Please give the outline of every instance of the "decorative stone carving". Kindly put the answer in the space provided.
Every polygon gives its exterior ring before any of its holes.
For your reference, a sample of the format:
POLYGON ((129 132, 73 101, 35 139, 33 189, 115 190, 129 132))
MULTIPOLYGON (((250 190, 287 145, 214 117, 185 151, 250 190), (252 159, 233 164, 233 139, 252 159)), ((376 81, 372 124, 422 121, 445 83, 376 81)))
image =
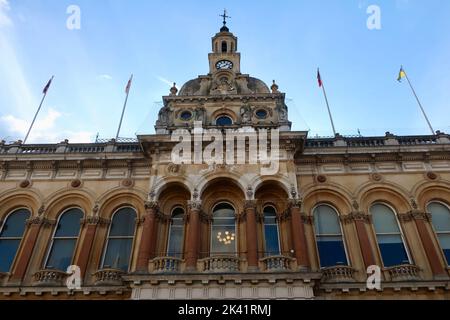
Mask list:
POLYGON ((254 197, 254 192, 252 186, 248 186, 247 188, 247 192, 246 193, 248 198, 251 199, 254 197))
POLYGON ((103 270, 99 270, 93 274, 95 278, 95 285, 110 286, 119 286, 123 285, 123 281, 122 277, 125 273, 121 270, 113 269, 101 269, 103 270))
POLYGON ((148 210, 152 209, 156 211, 160 210, 159 209, 159 203, 156 201, 146 201, 144 204, 145 209, 148 210))
POLYGON ((111 220, 98 217, 99 216, 90 216, 83 219, 81 221, 81 225, 109 225, 111 222, 111 220))
POLYGON ((167 170, 166 168, 168 174, 171 175, 175 176, 180 175, 181 171, 181 166, 176 164, 171 163, 167 166, 167 170))
POLYGON ((371 175, 371 179, 376 182, 381 182, 383 180, 383 176, 382 175, 378 173, 375 173, 371 175))
POLYGON ((38 210, 38 215, 41 216, 44 214, 46 209, 44 203, 38 210))
POLYGON ((297 208, 301 209, 303 203, 303 199, 289 199, 289 207, 292 208, 297 208))
POLYGON ((244 204, 244 208, 247 209, 256 209, 257 203, 257 201, 255 200, 246 200, 244 204))
POLYGON ((55 225, 57 221, 53 220, 49 220, 45 218, 38 216, 40 217, 34 217, 27 220, 27 226, 38 225, 46 227, 55 225))
POLYGON ((344 223, 346 224, 351 223, 358 220, 364 221, 366 223, 371 223, 371 217, 363 212, 357 211, 349 213, 350 214, 340 216, 340 220, 344 223))
POLYGON ((323 175, 318 175, 316 179, 318 183, 323 183, 327 182, 327 177, 323 175))
POLYGON ((131 179, 127 178, 127 179, 122 180, 121 185, 126 188, 130 188, 134 185, 134 181, 131 179))
POLYGON ((218 273, 228 273, 239 272, 240 268, 240 264, 241 260, 235 256, 230 256, 224 255, 220 256, 216 256, 198 260, 201 265, 201 272, 218 273))
POLYGON ((195 121, 202 122, 202 124, 204 124, 206 120, 206 110, 202 103, 198 108, 194 109, 193 113, 194 115, 193 117, 195 121))
POLYGON ((25 180, 21 181, 19 185, 20 187, 20 188, 24 189, 30 187, 32 183, 31 182, 30 180, 25 180))
POLYGON ((286 105, 281 101, 278 101, 277 103, 276 110, 278 113, 279 117, 279 121, 282 122, 287 122, 288 120, 288 109, 286 105))
POLYGON ((242 124, 251 124, 252 118, 252 111, 250 106, 246 104, 247 105, 242 106, 240 111, 242 122, 242 124))
POLYGON ((200 211, 201 211, 202 207, 202 205, 201 201, 188 201, 188 205, 189 209, 195 211, 193 210, 200 211))
POLYGON ((173 112, 170 106, 171 105, 166 105, 160 110, 158 116, 158 120, 156 124, 158 126, 167 126, 169 125, 172 118, 172 114, 173 112))
POLYGON ((157 257, 151 261, 150 270, 150 272, 157 273, 179 273, 180 271, 183 260, 178 258, 172 257, 157 257))
POLYGON ((271 90, 273 94, 277 93, 281 93, 279 91, 279 86, 277 85, 275 80, 273 80, 273 83, 271 87, 271 90))
POLYGON ((280 256, 271 256, 260 259, 260 261, 263 265, 263 270, 267 272, 280 272, 293 271, 292 265, 293 265, 296 260, 295 259, 291 257, 284 256, 278 255, 280 256))
POLYGON ((196 187, 193 192, 193 198, 194 200, 198 200, 199 196, 199 193, 196 187))
POLYGON ((291 185, 291 195, 294 200, 297 196, 297 192, 296 189, 294 185, 291 185))
POLYGON ((347 266, 333 266, 335 267, 331 267, 322 269, 322 275, 323 273, 322 282, 328 283, 355 282, 355 273, 357 272, 354 268, 347 266))
POLYGON ((211 88, 210 94, 214 95, 233 94, 237 94, 237 91, 236 86, 231 83, 226 77, 221 77, 223 78, 217 79, 215 80, 212 85, 212 90, 211 88))
POLYGON ((71 187, 74 188, 78 188, 80 187, 82 183, 81 180, 77 179, 73 180, 71 183, 71 187))
POLYGON ((66 279, 69 274, 66 273, 62 271, 56 270, 40 270, 34 274, 34 285, 37 286, 56 286, 58 287, 63 286, 66 279))
POLYGON ((426 176, 427 178, 428 179, 432 181, 434 181, 438 179, 438 175, 436 173, 432 172, 427 172, 426 176))
POLYGON ((420 268, 414 265, 398 265, 400 266, 396 266, 389 268, 385 269, 387 270, 390 276, 392 281, 415 281, 420 280, 420 276, 419 274, 421 270, 420 268))

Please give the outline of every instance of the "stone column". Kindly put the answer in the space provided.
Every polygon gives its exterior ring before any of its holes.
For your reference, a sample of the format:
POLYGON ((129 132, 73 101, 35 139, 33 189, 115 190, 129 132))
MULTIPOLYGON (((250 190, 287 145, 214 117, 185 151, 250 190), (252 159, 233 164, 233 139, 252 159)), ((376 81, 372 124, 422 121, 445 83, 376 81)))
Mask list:
POLYGON ((373 265, 376 265, 375 258, 370 242, 368 232, 367 234, 366 224, 371 223, 370 216, 369 216, 362 212, 351 212, 348 216, 344 216, 344 223, 348 223, 354 221, 361 251, 364 262, 366 268, 373 265))
POLYGON ((301 269, 309 269, 310 265, 308 253, 307 249, 306 238, 303 219, 302 217, 301 210, 302 201, 298 199, 290 200, 291 230, 294 248, 294 255, 297 260, 298 268, 301 269))
POLYGON ((442 264, 440 259, 439 254, 432 240, 429 230, 427 227, 431 218, 429 214, 416 210, 410 212, 410 215, 414 220, 422 243, 429 262, 432 270, 433 274, 438 277, 446 277, 447 273, 442 264))
MULTIPOLYGON (((51 225, 51 222, 41 216, 29 219, 27 222, 27 230, 25 234, 24 243, 20 252, 18 256, 16 266, 11 277, 12 281, 22 281, 25 275, 30 261, 33 253, 34 248, 38 238, 41 227, 45 225, 51 225)), ((45 209, 41 208, 40 213, 45 209)))
POLYGON ((248 267, 249 271, 254 271, 258 270, 259 265, 258 260, 258 247, 257 230, 256 207, 256 201, 246 201, 245 206, 246 235, 247 251, 247 257, 248 267))
MULTIPOLYGON (((97 216, 90 216, 85 219, 81 222, 86 230, 84 236, 81 246, 80 253, 75 264, 80 267, 82 280, 86 273, 92 248, 93 246, 98 225, 101 224, 106 224, 109 222, 97 216)), ((94 210, 95 214, 98 209, 98 207, 95 207, 94 210)))
POLYGON ((186 263, 186 267, 187 271, 197 271, 197 263, 199 247, 200 233, 200 223, 201 205, 201 201, 189 201, 189 212, 187 218, 188 221, 187 228, 186 252, 185 257, 186 263))
POLYGON ((143 227, 138 255, 136 270, 138 272, 147 272, 149 260, 154 257, 155 251, 156 218, 158 210, 158 203, 155 201, 150 201, 145 203, 145 207, 146 213, 143 219, 143 227))

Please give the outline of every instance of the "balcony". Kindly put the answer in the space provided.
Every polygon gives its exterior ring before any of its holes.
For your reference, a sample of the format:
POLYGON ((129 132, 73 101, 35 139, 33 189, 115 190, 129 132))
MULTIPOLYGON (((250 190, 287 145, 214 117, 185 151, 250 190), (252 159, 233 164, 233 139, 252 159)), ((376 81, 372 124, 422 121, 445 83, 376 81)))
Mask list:
POLYGON ((235 256, 222 255, 220 256, 215 256, 199 260, 199 268, 201 272, 216 273, 234 273, 240 271, 240 267, 241 259, 235 256))
POLYGON ((101 269, 94 273, 93 275, 95 278, 95 284, 97 285, 108 286, 119 286, 123 285, 123 281, 122 277, 125 273, 124 271, 116 269, 101 269))
POLYGON ((420 276, 419 274, 421 270, 420 268, 414 265, 401 265, 392 267, 384 269, 389 273, 389 274, 392 281, 415 281, 420 280, 420 276))
POLYGON ((260 259, 260 269, 267 272, 280 272, 291 271, 295 269, 294 263, 297 261, 293 258, 285 256, 271 256, 260 259))
POLYGON ((355 275, 356 271, 354 268, 347 266, 333 266, 335 267, 331 267, 322 269, 322 282, 329 283, 342 283, 355 282, 355 275))
POLYGON ((181 265, 183 262, 183 260, 178 258, 172 257, 158 257, 150 261, 150 265, 149 268, 151 273, 179 273, 181 269, 181 265))
POLYGON ((34 285, 37 286, 51 286, 60 287, 65 285, 65 282, 66 278, 70 275, 65 272, 57 270, 52 270, 44 269, 46 270, 41 270, 35 273, 34 276, 34 285))

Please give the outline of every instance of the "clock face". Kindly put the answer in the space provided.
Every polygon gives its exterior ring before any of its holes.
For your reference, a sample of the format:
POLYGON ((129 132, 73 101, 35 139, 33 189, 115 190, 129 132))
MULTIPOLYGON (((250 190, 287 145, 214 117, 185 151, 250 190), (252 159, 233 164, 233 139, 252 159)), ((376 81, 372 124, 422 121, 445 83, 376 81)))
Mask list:
POLYGON ((216 63, 216 68, 219 70, 231 70, 233 67, 233 63, 230 61, 226 60, 222 60, 216 63))

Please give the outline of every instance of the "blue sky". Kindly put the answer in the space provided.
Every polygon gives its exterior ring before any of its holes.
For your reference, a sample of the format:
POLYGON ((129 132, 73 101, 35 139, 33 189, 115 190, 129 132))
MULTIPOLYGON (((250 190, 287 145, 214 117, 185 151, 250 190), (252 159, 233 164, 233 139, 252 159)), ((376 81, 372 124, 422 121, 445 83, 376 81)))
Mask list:
POLYGON ((357 134, 358 128, 364 136, 381 135, 388 131, 398 134, 429 134, 427 126, 407 84, 396 81, 400 65, 404 65, 427 111, 435 129, 450 132, 450 2, 446 0, 304 0, 201 1, 79 0, 0 0, 0 138, 10 141, 23 137, 38 105, 43 87, 53 74, 55 79, 29 142, 57 142, 67 138, 72 142, 91 142, 98 132, 102 139, 115 136, 125 94, 124 89, 130 75, 135 74, 121 136, 134 138, 135 134, 152 133, 158 110, 157 102, 169 92, 170 82, 177 82, 179 88, 186 81, 208 72, 207 54, 211 51, 211 38, 221 26, 220 13, 226 6, 232 18, 228 26, 239 38, 239 50, 242 55, 241 70, 270 84, 274 78, 287 96, 294 130, 310 130, 310 136, 332 136, 322 92, 317 86, 316 69, 320 66, 338 132, 348 135, 357 134), (81 8, 81 30, 66 29, 67 7, 73 4, 81 8), (369 16, 366 12, 368 5, 378 5, 381 10, 381 30, 369 30, 365 24, 369 16))

